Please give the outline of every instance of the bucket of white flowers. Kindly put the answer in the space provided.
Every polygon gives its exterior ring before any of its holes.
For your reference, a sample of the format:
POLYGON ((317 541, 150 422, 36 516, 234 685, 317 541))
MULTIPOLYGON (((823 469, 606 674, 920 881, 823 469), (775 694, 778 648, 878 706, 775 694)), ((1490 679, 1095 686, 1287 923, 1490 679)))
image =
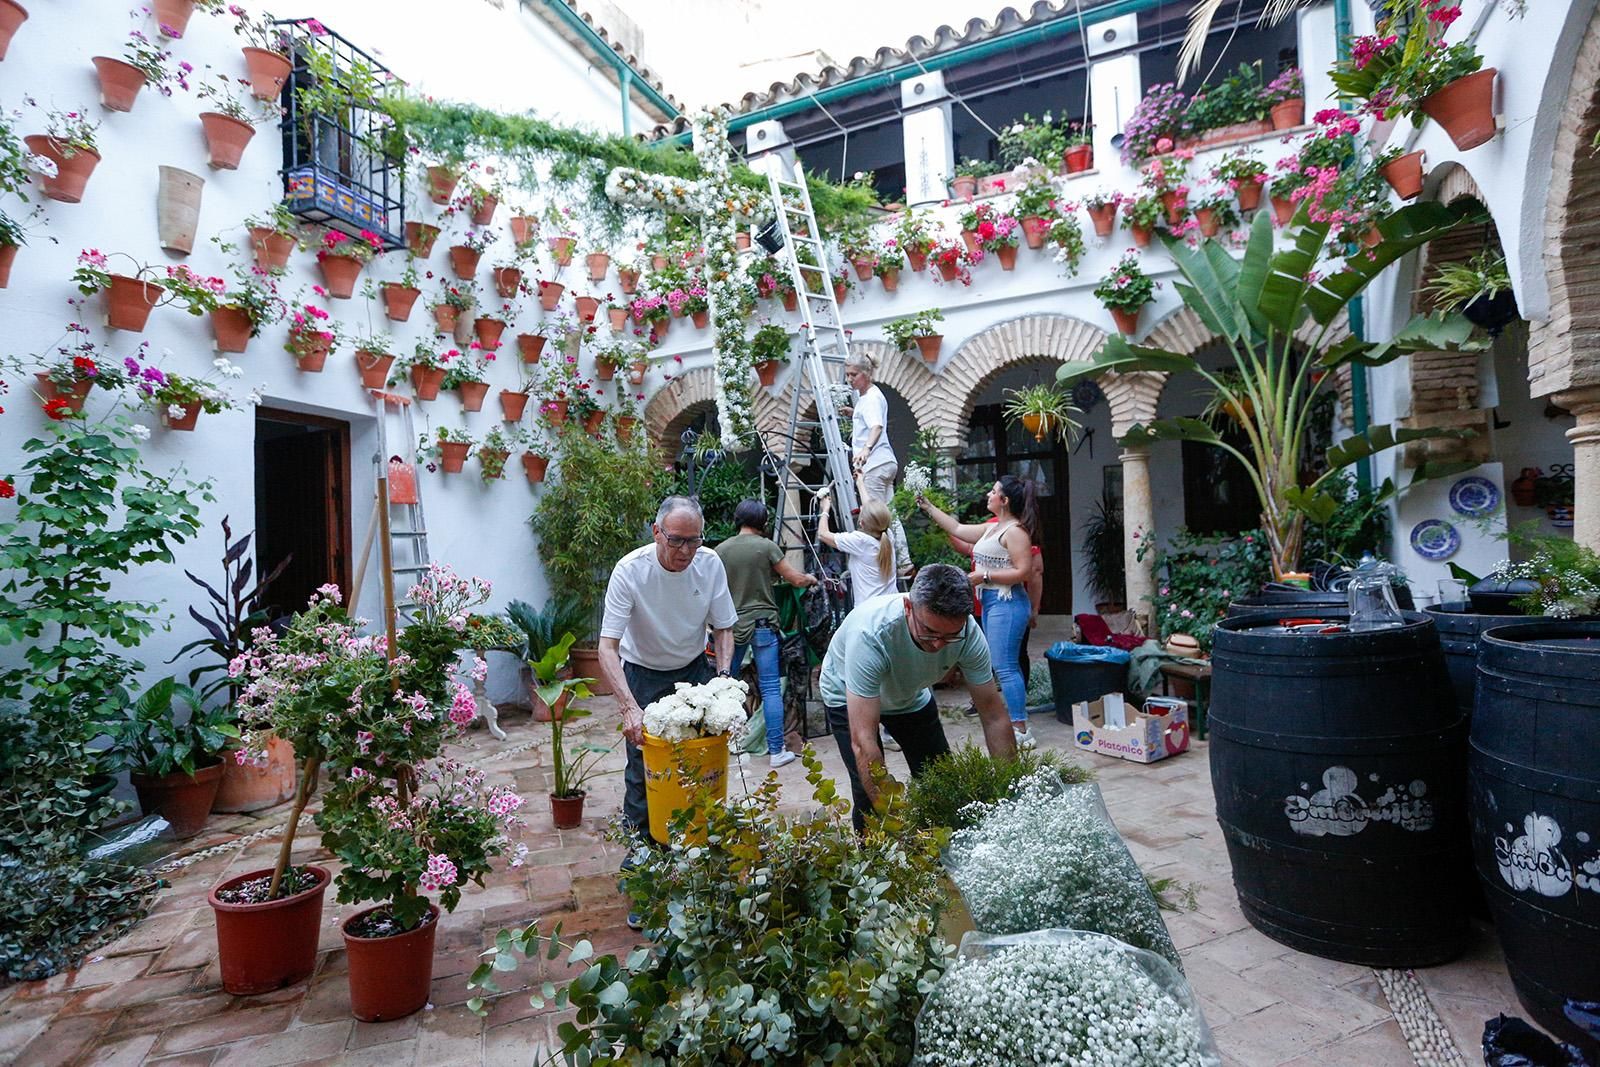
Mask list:
POLYGON ((679 682, 674 691, 644 708, 642 753, 646 771, 646 789, 651 837, 664 844, 669 841, 669 826, 675 813, 693 806, 696 792, 707 790, 718 800, 726 800, 730 743, 741 739, 747 719, 746 705, 747 685, 738 679, 722 676, 700 685, 679 682))

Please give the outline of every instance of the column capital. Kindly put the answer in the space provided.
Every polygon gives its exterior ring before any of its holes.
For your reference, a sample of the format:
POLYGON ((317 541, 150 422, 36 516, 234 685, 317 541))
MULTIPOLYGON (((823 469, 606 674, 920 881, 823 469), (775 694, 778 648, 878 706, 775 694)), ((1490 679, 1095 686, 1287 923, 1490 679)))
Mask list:
POLYGON ((1600 444, 1600 385, 1566 391, 1552 395, 1550 399, 1554 404, 1572 413, 1576 421, 1575 426, 1565 432, 1565 436, 1574 446, 1600 444))

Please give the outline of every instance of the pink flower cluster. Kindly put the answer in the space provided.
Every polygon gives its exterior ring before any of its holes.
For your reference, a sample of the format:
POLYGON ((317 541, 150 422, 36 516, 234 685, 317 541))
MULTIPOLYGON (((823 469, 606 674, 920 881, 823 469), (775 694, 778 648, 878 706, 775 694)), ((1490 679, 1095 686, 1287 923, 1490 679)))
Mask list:
POLYGON ((430 854, 425 871, 419 879, 419 888, 425 892, 437 892, 456 883, 458 876, 457 868, 447 855, 440 854, 430 854))
POLYGON ((470 689, 456 681, 454 688, 449 716, 451 722, 463 727, 472 722, 477 714, 476 700, 470 689))

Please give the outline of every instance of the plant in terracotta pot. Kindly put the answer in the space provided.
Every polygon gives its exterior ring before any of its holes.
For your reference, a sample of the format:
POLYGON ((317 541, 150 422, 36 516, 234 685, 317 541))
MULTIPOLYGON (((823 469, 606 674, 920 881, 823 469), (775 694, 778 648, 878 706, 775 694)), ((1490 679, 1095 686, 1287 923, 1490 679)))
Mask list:
POLYGON ((1280 73, 1260 91, 1261 102, 1268 108, 1274 130, 1280 130, 1292 128, 1303 123, 1305 114, 1304 83, 1300 69, 1291 65, 1280 73))
POLYGON ((209 104, 214 110, 202 111, 199 118, 208 145, 210 166, 214 169, 236 170, 244 152, 254 135, 256 126, 278 121, 280 113, 279 107, 256 98, 252 93, 250 80, 219 73, 212 77, 198 80, 195 91, 197 97, 209 104))
POLYGON ((256 266, 236 265, 233 272, 236 281, 216 297, 216 306, 209 312, 218 352, 245 352, 249 340, 258 336, 263 328, 283 321, 289 314, 289 304, 278 294, 276 278, 273 273, 256 266))
POLYGON ((938 228, 925 212, 914 209, 904 212, 892 233, 901 251, 905 253, 910 267, 915 273, 925 269, 928 255, 938 242, 938 228))
POLYGON ((166 302, 181 305, 191 316, 204 317, 216 309, 227 290, 226 280, 217 276, 204 276, 194 271, 185 264, 166 268, 165 276, 160 283, 167 298, 166 302))
POLYGON ((1402 145, 1391 145, 1374 154, 1371 166, 1378 171, 1400 200, 1407 201, 1414 199, 1421 193, 1423 185, 1423 165, 1425 153, 1420 150, 1407 152, 1402 145))
POLYGON ((984 254, 994 254, 1005 271, 1014 269, 1017 251, 1022 235, 1022 228, 1015 217, 1000 210, 990 203, 973 204, 960 218, 963 231, 972 233, 975 246, 973 261, 978 263, 984 254))
POLYGON ((1224 183, 1235 193, 1241 211, 1255 210, 1260 204, 1262 189, 1267 177, 1267 167, 1252 149, 1239 149, 1223 155, 1210 171, 1212 179, 1224 183))
POLYGON ((872 272, 881 282, 886 293, 896 291, 901 272, 906 268, 907 260, 895 237, 889 237, 876 247, 872 255, 872 272))
MULTIPOLYGON (((45 197, 67 203, 77 203, 81 201, 87 181, 101 159, 96 138, 99 123, 89 121, 86 108, 81 106, 75 110, 45 109, 46 132, 41 135, 28 135, 23 139, 28 149, 38 158, 31 166, 41 176, 45 197)), ((32 98, 24 97, 25 102, 33 106, 32 98)))
POLYGON ((497 426, 490 429, 477 444, 476 449, 480 464, 480 477, 486 483, 504 478, 505 467, 511 453, 521 442, 517 430, 497 426))
POLYGON ((430 471, 441 470, 446 474, 461 473, 476 441, 466 430, 452 427, 438 426, 432 434, 424 433, 419 435, 416 455, 419 462, 425 463, 430 471))
POLYGON ((94 343, 86 339, 75 343, 62 343, 74 333, 88 333, 80 324, 70 324, 66 335, 55 345, 56 356, 40 369, 29 361, 22 359, 0 359, 0 367, 19 376, 33 375, 43 412, 49 417, 57 420, 81 413, 90 391, 95 387, 115 391, 129 384, 125 368, 116 362, 102 357, 94 343))
POLYGON ((1169 154, 1158 156, 1148 161, 1141 169, 1141 184, 1151 197, 1159 199, 1163 207, 1167 225, 1175 229, 1183 220, 1187 207, 1187 200, 1190 190, 1188 180, 1188 166, 1194 155, 1193 150, 1179 149, 1169 154))
POLYGON ((1075 276, 1080 261, 1086 250, 1085 238, 1073 204, 1062 205, 1062 211, 1050 223, 1045 235, 1048 247, 1053 249, 1052 260, 1064 267, 1068 276, 1075 276))
POLYGON ((381 282, 379 286, 388 320, 401 322, 408 321, 416 302, 421 294, 422 273, 418 258, 408 252, 404 261, 406 266, 398 279, 381 282))
POLYGON ((431 307, 435 320, 437 334, 453 334, 459 322, 473 311, 477 303, 476 288, 469 282, 453 282, 441 277, 437 295, 431 307))
POLYGON ((109 110, 124 112, 131 111, 139 91, 148 84, 165 96, 171 96, 173 83, 188 90, 187 76, 192 68, 186 63, 169 68, 173 53, 153 42, 141 30, 132 30, 125 42, 121 59, 104 56, 92 57, 100 79, 102 105, 109 110))
POLYGON ((779 368, 788 364, 791 357, 792 331, 778 323, 766 322, 758 328, 749 342, 750 357, 762 386, 770 387, 774 384, 779 368))
POLYGON ((102 292, 106 294, 106 324, 111 328, 142 331, 152 310, 166 299, 166 294, 157 278, 159 273, 156 267, 143 263, 124 253, 103 253, 96 249, 81 250, 72 278, 80 292, 87 296, 102 292), (113 264, 123 260, 131 264, 132 273, 117 273, 112 270, 113 264))
POLYGON ((966 287, 971 285, 970 265, 981 256, 981 251, 976 253, 970 252, 962 241, 956 240, 935 244, 928 254, 928 262, 934 269, 936 278, 945 282, 959 282, 966 287))
POLYGON ((1159 284, 1143 272, 1137 252, 1129 249, 1114 268, 1102 277, 1092 294, 1111 312, 1121 333, 1131 335, 1137 332, 1139 315, 1144 305, 1152 301, 1159 284))
MULTIPOLYGON (((147 403, 157 411, 163 427, 176 431, 193 431, 200 413, 215 414, 236 407, 235 399, 219 386, 222 381, 242 377, 244 371, 225 358, 213 360, 214 368, 203 379, 150 368, 146 369, 137 387, 140 392, 147 392, 147 403)), ((259 403, 259 391, 251 390, 247 402, 252 404, 259 403)))
POLYGON ((589 684, 592 679, 562 677, 568 666, 571 649, 578 635, 568 630, 539 660, 529 662, 535 678, 535 688, 540 701, 550 710, 552 775, 552 786, 549 796, 553 824, 556 829, 571 829, 581 825, 585 796, 584 784, 598 769, 598 759, 612 750, 588 741, 565 749, 564 730, 569 723, 590 716, 589 710, 573 702, 574 698, 585 699, 592 695, 589 684))
POLYGON ((263 215, 247 217, 244 222, 249 238, 250 247, 257 266, 270 270, 280 270, 286 267, 290 255, 299 243, 301 222, 281 200, 263 215))
POLYGON ((1085 196, 1082 204, 1090 218, 1097 237, 1104 238, 1111 235, 1115 226, 1119 206, 1128 200, 1121 192, 1099 189, 1085 196))
POLYGON ((1231 191, 1212 190, 1205 193, 1192 202, 1191 207, 1194 218, 1203 236, 1215 238, 1223 229, 1232 229, 1239 224, 1240 219, 1235 207, 1236 199, 1231 191))
POLYGON ((950 183, 952 197, 958 199, 969 199, 976 194, 979 179, 993 175, 1000 171, 1000 166, 996 162, 963 158, 955 164, 953 176, 950 183))
MULTIPOLYGON (((328 357, 341 340, 341 322, 303 292, 289 302, 287 318, 289 325, 283 349, 295 359, 298 370, 309 373, 322 372, 328 357)), ((319 299, 327 292, 319 286, 312 286, 312 294, 319 299)))
POLYGON ((1062 159, 1067 174, 1076 174, 1092 169, 1094 164, 1093 133, 1093 124, 1088 122, 1068 124, 1063 130, 1062 159))
POLYGON ((903 351, 915 345, 926 362, 932 363, 937 361, 942 336, 938 324, 943 321, 942 311, 934 307, 892 320, 883 326, 884 337, 899 351, 903 351))
POLYGON ((1036 441, 1043 442, 1050 434, 1059 437, 1063 444, 1069 444, 1081 426, 1073 417, 1082 413, 1071 401, 1069 392, 1049 384, 1041 384, 1006 391, 1005 416, 1011 422, 1021 422, 1036 441))
POLYGON ((259 100, 273 100, 278 98, 291 72, 290 52, 292 45, 291 37, 279 26, 271 13, 263 11, 253 16, 241 6, 233 5, 228 9, 235 17, 233 32, 245 41, 241 48, 245 59, 252 93, 259 100))
MULTIPOLYGON (((589 625, 586 605, 569 596, 553 594, 539 610, 523 600, 511 601, 506 610, 506 616, 522 636, 517 655, 523 660, 536 721, 550 721, 554 707, 565 708, 565 701, 546 703, 537 691, 538 678, 534 673, 534 664, 552 657, 556 647, 566 637, 583 632, 589 625)), ((549 677, 570 676, 569 647, 559 654, 559 662, 549 677)))
POLYGON ((1031 249, 1042 248, 1051 222, 1059 216, 1056 191, 1048 174, 1032 173, 1018 189, 1013 206, 1013 214, 1020 220, 1024 238, 1031 249))
POLYGON ((355 283, 362 269, 384 250, 383 239, 373 231, 363 229, 358 237, 330 229, 324 232, 319 242, 316 257, 325 283, 332 298, 347 299, 352 297, 355 283))
POLYGON ((1123 225, 1130 231, 1136 246, 1147 247, 1152 241, 1155 231, 1165 218, 1165 210, 1159 198, 1153 194, 1124 200, 1121 215, 1123 225))
POLYGON ((225 705, 206 707, 195 690, 168 676, 153 683, 140 697, 128 703, 124 717, 109 728, 112 742, 129 771, 144 813, 160 815, 170 824, 165 832, 178 841, 194 837, 202 830, 216 794, 222 772, 220 753, 240 735, 225 705), (182 722, 174 710, 174 704, 183 707, 182 722))
POLYGON ((1189 100, 1173 82, 1153 85, 1144 95, 1123 127, 1123 142, 1120 150, 1123 164, 1137 168, 1154 155, 1172 151, 1174 144, 1190 130, 1187 114, 1189 100))
POLYGON ((482 255, 498 240, 498 232, 488 227, 475 227, 465 231, 459 236, 458 243, 452 245, 449 250, 449 256, 452 269, 459 279, 470 281, 475 277, 482 255))
POLYGON ((459 391, 464 411, 471 412, 480 411, 488 391, 488 363, 494 361, 494 353, 482 351, 475 342, 464 352, 458 351, 453 355, 448 352, 439 357, 446 371, 440 388, 459 391))
POLYGON ((570 264, 580 231, 577 219, 571 211, 551 202, 540 225, 553 264, 561 268, 570 264))
POLYGON ((1034 120, 1027 112, 1019 119, 1001 129, 998 139, 1000 162, 1003 168, 1035 167, 1047 162, 1052 170, 1057 160, 1061 159, 1065 146, 1063 130, 1047 111, 1041 120, 1034 120))

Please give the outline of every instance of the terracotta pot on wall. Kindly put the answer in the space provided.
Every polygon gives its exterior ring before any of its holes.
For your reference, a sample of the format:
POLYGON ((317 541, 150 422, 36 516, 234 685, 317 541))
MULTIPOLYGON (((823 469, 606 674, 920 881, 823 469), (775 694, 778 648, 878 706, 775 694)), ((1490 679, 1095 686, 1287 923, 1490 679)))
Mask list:
POLYGON ((352 297, 354 286, 361 273, 363 263, 355 257, 346 255, 326 254, 318 257, 318 263, 327 289, 331 298, 348 299, 352 297))
POLYGON ((1424 153, 1419 150, 1402 155, 1380 168, 1380 173, 1401 200, 1411 200, 1421 194, 1423 183, 1423 163, 1424 153))
POLYGON ((448 204, 460 177, 459 173, 445 166, 430 166, 426 170, 430 200, 436 204, 448 204))
POLYGON ((396 1019, 415 1013, 427 1004, 431 985, 435 938, 438 925, 439 907, 429 904, 429 917, 415 929, 392 937, 380 938, 357 938, 348 931, 357 921, 379 908, 366 909, 349 919, 341 927, 348 958, 351 1012, 360 1021, 375 1022, 396 1019))
POLYGON ((537 364, 547 339, 542 335, 522 333, 517 336, 518 349, 525 364, 537 364))
POLYGON ((485 196, 470 216, 473 224, 481 227, 491 225, 499 202, 497 197, 491 196, 485 196))
POLYGON ((324 369, 332 344, 331 339, 318 336, 312 331, 298 333, 291 329, 289 337, 291 348, 291 355, 295 358, 298 371, 306 373, 321 373, 324 369))
POLYGON ((640 360, 630 364, 629 371, 629 380, 632 385, 642 385, 648 370, 649 366, 648 362, 640 360))
POLYGON ((251 46, 242 47, 253 96, 260 100, 274 100, 279 97, 292 69, 291 61, 282 53, 251 46))
POLYGON ((1137 333, 1140 316, 1142 311, 1142 307, 1132 311, 1116 308, 1109 309, 1119 331, 1126 336, 1132 336, 1137 333))
POLYGON ((607 275, 610 264, 610 256, 605 253, 592 253, 586 256, 586 264, 591 282, 601 282, 607 275))
POLYGON ((4 59, 11 40, 17 30, 28 17, 26 9, 14 0, 0 0, 0 60, 4 59))
POLYGON ((113 274, 110 278, 110 287, 105 291, 107 319, 106 323, 108 327, 138 332, 144 329, 151 311, 162 296, 163 290, 160 285, 132 277, 113 274))
POLYGON ((653 254, 651 258, 651 269, 658 272, 666 269, 668 265, 669 261, 667 256, 660 254, 653 254))
POLYGON ((1036 250, 1042 248, 1050 225, 1047 220, 1038 216, 1028 216, 1021 219, 1021 224, 1024 237, 1028 248, 1036 250))
POLYGON ((139 91, 146 85, 146 75, 138 68, 121 60, 104 56, 96 56, 91 58, 99 77, 101 103, 108 111, 131 112, 139 91))
POLYGON ((978 181, 977 177, 957 177, 952 179, 950 183, 953 198, 960 199, 973 197, 976 192, 978 181))
POLYGON ((1102 237, 1110 236, 1115 225, 1118 208, 1117 203, 1109 203, 1098 207, 1089 207, 1087 210, 1097 236, 1102 237))
POLYGON ((270 735, 267 740, 265 764, 259 766, 250 760, 240 765, 233 752, 223 752, 222 774, 212 811, 226 813, 253 812, 285 801, 293 795, 296 785, 296 768, 293 747, 287 740, 270 735))
POLYGON ((219 762, 207 767, 197 768, 193 775, 181 772, 160 776, 130 773, 130 781, 137 793, 142 811, 146 814, 160 814, 170 825, 167 835, 179 841, 196 836, 203 829, 220 783, 222 768, 219 762))
POLYGON ((443 472, 448 473, 458 473, 462 471, 471 446, 463 442, 446 442, 439 443, 440 459, 440 465, 443 472))
POLYGON ((891 268, 883 273, 880 278, 885 292, 897 292, 899 272, 899 268, 891 268))
POLYGON ((393 321, 408 321, 415 304, 420 296, 420 289, 393 282, 382 283, 381 289, 387 318, 393 321))
POLYGON ((539 296, 542 309, 546 311, 552 311, 556 309, 565 290, 564 284, 540 281, 539 286, 539 296))
POLYGON ((592 324, 597 314, 600 302, 597 298, 590 296, 577 296, 575 300, 575 309, 580 321, 586 324, 592 324))
POLYGON ((619 269, 618 276, 620 288, 624 294, 632 295, 636 293, 639 279, 639 272, 619 269))
POLYGON ((18 246, 9 244, 0 243, 0 289, 6 288, 9 283, 9 278, 18 250, 18 246))
POLYGON ((1154 232, 1153 227, 1143 226, 1135 224, 1129 227, 1134 243, 1138 247, 1148 247, 1152 241, 1154 232))
POLYGON ((1493 106, 1494 83, 1498 69, 1489 67, 1455 80, 1420 101, 1419 106, 1431 118, 1443 127, 1458 150, 1465 151, 1482 145, 1495 136, 1496 128, 1493 106))
POLYGON ((461 382, 457 388, 462 402, 463 410, 467 412, 477 412, 481 410, 489 388, 487 382, 461 382))
POLYGON ((509 219, 509 224, 514 243, 519 247, 527 244, 535 235, 536 219, 528 216, 515 215, 509 219))
POLYGON ((1271 202, 1275 220, 1280 226, 1288 225, 1293 218, 1296 208, 1295 204, 1291 199, 1275 196, 1271 196, 1271 202))
POLYGON ((186 255, 192 252, 196 235, 205 180, 199 176, 175 167, 163 165, 158 168, 159 176, 157 207, 159 243, 164 250, 186 255))
POLYGON ((913 339, 924 361, 929 364, 936 363, 942 346, 942 335, 936 334, 932 335, 920 336, 913 339))
POLYGON ((501 267, 493 270, 493 278, 496 292, 501 298, 509 299, 516 295, 522 276, 522 272, 519 268, 501 267))
POLYGON ((629 313, 626 308, 609 307, 607 311, 609 324, 613 333, 621 334, 626 331, 629 313))
POLYGON ((477 251, 466 245, 456 245, 451 247, 448 252, 452 269, 458 278, 465 280, 472 280, 475 276, 481 257, 481 252, 477 251))
POLYGON ((231 904, 220 900, 218 894, 243 882, 271 875, 271 868, 247 872, 216 886, 207 896, 215 918, 222 989, 232 995, 251 995, 274 991, 309 977, 316 965, 325 893, 330 880, 327 869, 311 866, 306 867, 318 879, 315 885, 295 895, 257 904, 231 904))
POLYGON ((1281 102, 1272 106, 1270 110, 1270 121, 1274 130, 1288 129, 1302 125, 1304 121, 1305 102, 1303 97, 1281 102))
POLYGON ((927 251, 920 252, 907 250, 906 255, 910 269, 914 272, 921 272, 925 270, 927 265, 927 251))
POLYGON ((291 235, 278 233, 267 227, 250 227, 251 248, 257 265, 265 269, 273 269, 285 267, 296 244, 295 238, 291 235))
POLYGON ((775 360, 764 360, 754 365, 761 387, 772 387, 775 383, 776 377, 779 369, 782 364, 775 360))
POLYGON ((439 227, 419 222, 409 221, 405 224, 406 243, 412 254, 419 258, 425 259, 430 256, 435 242, 440 232, 439 227))
POLYGON ((596 361, 596 377, 597 381, 611 381, 615 378, 616 364, 605 361, 596 361))
POLYGON ((77 203, 81 201, 87 181, 101 159, 99 153, 86 149, 70 149, 52 137, 40 135, 29 135, 23 138, 29 150, 54 162, 57 168, 56 177, 43 179, 44 196, 66 203, 77 203))
POLYGON ((548 245, 555 263, 564 266, 570 264, 573 252, 574 239, 570 237, 553 237, 548 240, 548 245))
POLYGON ((389 373, 395 358, 392 354, 367 350, 358 350, 353 354, 360 374, 363 387, 370 389, 381 389, 386 386, 389 373))
POLYGON ((246 309, 224 305, 211 310, 209 315, 215 338, 216 350, 221 353, 242 353, 246 351, 252 332, 252 322, 246 309))
POLYGON ((487 316, 480 316, 475 319, 473 325, 476 337, 481 348, 492 351, 500 346, 502 336, 507 324, 502 320, 487 316))
POLYGON ((162 425, 167 429, 175 431, 194 431, 198 418, 202 410, 202 404, 198 401, 180 405, 184 412, 180 417, 174 418, 170 415, 166 408, 162 408, 159 413, 159 419, 162 425))
POLYGON ((504 421, 513 422, 520 422, 525 411, 529 398, 529 393, 502 389, 499 393, 499 400, 502 407, 504 421))
POLYGON ((1064 153, 1064 163, 1068 174, 1080 173, 1092 169, 1094 154, 1092 145, 1085 144, 1068 147, 1064 153))
POLYGON ((1003 271, 1011 271, 1015 269, 1018 252, 1018 248, 1013 245, 999 247, 994 251, 1003 271))
POLYGON ((691 317, 692 323, 696 329, 706 329, 709 324, 709 311, 699 311, 693 313, 691 317))
POLYGON ((152 0, 152 9, 163 36, 173 36, 166 33, 167 28, 177 31, 175 36, 181 37, 186 29, 195 7, 195 0, 152 0))
POLYGON ((605 414, 604 410, 595 410, 584 416, 583 425, 584 430, 592 436, 598 436, 599 432, 603 426, 605 414))
POLYGON ((874 260, 870 255, 852 258, 851 263, 856 272, 859 281, 868 281, 873 276, 874 260))
POLYGON ((459 317, 459 308, 448 304, 437 304, 431 310, 436 322, 435 333, 440 335, 453 334, 456 328, 459 317))
POLYGON ((89 380, 83 380, 64 390, 55 385, 46 373, 36 372, 37 391, 45 404, 58 398, 66 401, 68 410, 75 414, 81 413, 87 397, 94 383, 89 380))
POLYGON ((636 416, 618 415, 613 421, 618 442, 625 445, 630 443, 635 428, 639 420, 636 416))
POLYGON ((445 373, 444 369, 418 366, 413 366, 410 371, 414 395, 420 401, 431 401, 437 398, 445 373))
POLYGON ((789 312, 794 312, 798 310, 798 297, 796 293, 792 292, 785 292, 781 294, 781 303, 785 310, 789 312))
POLYGON ((1184 197, 1175 191, 1161 193, 1161 199, 1169 226, 1176 226, 1181 223, 1186 206, 1184 197))
POLYGON ((255 134, 255 127, 249 124, 217 112, 202 112, 199 117, 208 145, 210 166, 215 169, 232 170, 237 169, 245 149, 255 134))
POLYGON ((937 266, 940 275, 944 281, 954 281, 958 277, 960 270, 960 264, 948 264, 941 262, 937 266))
POLYGON ((1196 209, 1195 217, 1200 227, 1202 235, 1206 237, 1215 237, 1220 231, 1220 225, 1215 216, 1215 210, 1208 208, 1196 209))
POLYGON ((1252 211, 1259 208, 1263 190, 1264 179, 1258 179, 1252 182, 1242 182, 1235 191, 1241 211, 1252 211))
POLYGON ((521 457, 527 479, 533 485, 544 481, 548 465, 550 461, 548 457, 540 456, 530 452, 525 452, 521 457))

